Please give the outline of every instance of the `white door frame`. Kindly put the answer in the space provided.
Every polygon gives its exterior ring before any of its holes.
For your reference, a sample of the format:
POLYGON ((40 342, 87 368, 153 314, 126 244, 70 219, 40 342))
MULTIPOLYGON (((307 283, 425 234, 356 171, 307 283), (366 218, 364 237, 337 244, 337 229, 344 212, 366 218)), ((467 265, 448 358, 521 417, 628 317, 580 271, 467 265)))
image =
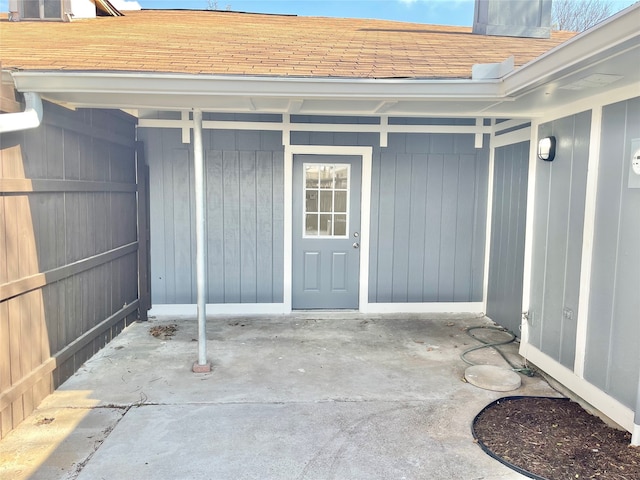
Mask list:
POLYGON ((368 303, 369 249, 371 198, 371 174, 373 151, 373 146, 339 146, 317 145, 286 145, 284 153, 284 285, 283 293, 284 298, 284 310, 290 312, 292 308, 292 273, 293 251, 293 231, 292 227, 293 213, 293 159, 295 154, 322 155, 360 156, 362 160, 360 245, 359 310, 366 311, 368 303))

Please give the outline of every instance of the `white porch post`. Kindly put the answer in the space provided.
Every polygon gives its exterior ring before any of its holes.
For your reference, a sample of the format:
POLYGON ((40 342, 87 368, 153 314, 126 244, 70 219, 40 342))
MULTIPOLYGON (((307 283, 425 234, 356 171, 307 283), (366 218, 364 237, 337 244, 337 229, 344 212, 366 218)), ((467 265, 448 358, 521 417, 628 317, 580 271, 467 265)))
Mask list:
POLYGON ((639 379, 637 395, 636 400, 636 404, 634 420, 634 424, 632 433, 632 437, 631 444, 635 446, 640 446, 640 379, 639 379))
POLYGON ((193 132, 195 191, 196 250, 196 273, 197 295, 198 341, 198 360, 193 366, 193 371, 197 373, 209 372, 211 367, 207 360, 206 341, 206 295, 207 291, 206 272, 206 241, 205 234, 206 228, 205 205, 204 164, 204 158, 202 132, 202 111, 198 109, 193 109, 193 132))

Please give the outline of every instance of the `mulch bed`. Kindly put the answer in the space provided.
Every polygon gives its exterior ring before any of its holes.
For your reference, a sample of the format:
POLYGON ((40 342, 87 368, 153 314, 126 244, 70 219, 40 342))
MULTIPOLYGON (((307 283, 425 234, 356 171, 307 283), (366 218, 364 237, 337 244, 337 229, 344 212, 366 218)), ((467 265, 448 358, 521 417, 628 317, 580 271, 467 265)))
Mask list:
POLYGON ((640 480, 640 447, 630 447, 631 434, 608 426, 599 418, 588 413, 575 402, 563 399, 532 397, 510 397, 496 401, 487 407, 477 416, 473 426, 474 437, 487 453, 514 469, 531 478, 554 480, 583 479, 640 480))

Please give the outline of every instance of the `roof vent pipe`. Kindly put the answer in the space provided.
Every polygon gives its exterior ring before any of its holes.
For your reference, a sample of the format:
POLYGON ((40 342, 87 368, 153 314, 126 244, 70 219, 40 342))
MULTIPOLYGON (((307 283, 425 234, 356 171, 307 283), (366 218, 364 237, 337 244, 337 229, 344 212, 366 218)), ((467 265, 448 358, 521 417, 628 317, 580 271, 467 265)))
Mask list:
POLYGON ((41 98, 38 93, 26 92, 24 96, 26 106, 24 112, 0 114, 0 133, 5 133, 24 130, 28 129, 37 128, 41 123, 43 115, 43 108, 41 98))

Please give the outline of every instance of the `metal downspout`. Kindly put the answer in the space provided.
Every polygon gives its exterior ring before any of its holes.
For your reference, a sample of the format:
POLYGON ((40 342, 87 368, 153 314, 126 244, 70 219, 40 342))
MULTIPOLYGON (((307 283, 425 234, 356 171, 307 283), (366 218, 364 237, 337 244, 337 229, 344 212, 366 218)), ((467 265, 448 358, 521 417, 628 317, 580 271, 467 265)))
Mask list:
POLYGON ((206 254, 205 231, 206 231, 204 173, 204 158, 202 132, 202 111, 194 108, 193 113, 194 166, 195 188, 195 210, 196 232, 196 273, 197 295, 198 341, 198 360, 193 366, 193 372, 198 373, 205 373, 210 371, 211 367, 207 360, 206 339, 206 295, 207 291, 206 272, 206 254))
POLYGON ((31 92, 24 93, 25 104, 25 110, 22 112, 0 114, 0 133, 5 133, 35 128, 39 127, 42 121, 43 115, 43 108, 41 98, 39 94, 31 92))

